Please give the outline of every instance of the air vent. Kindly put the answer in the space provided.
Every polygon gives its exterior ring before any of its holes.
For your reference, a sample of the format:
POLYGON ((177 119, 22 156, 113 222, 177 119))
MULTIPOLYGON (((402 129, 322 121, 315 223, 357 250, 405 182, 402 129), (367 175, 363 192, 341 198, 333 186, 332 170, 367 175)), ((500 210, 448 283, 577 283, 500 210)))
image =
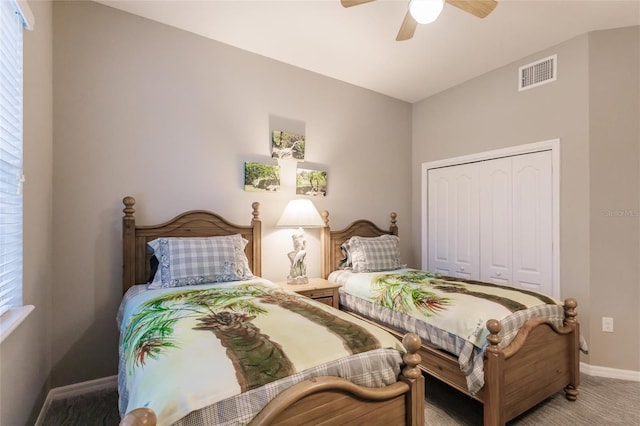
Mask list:
POLYGON ((519 68, 519 91, 530 89, 541 85, 555 81, 557 78, 557 55, 553 55, 551 56, 519 68))

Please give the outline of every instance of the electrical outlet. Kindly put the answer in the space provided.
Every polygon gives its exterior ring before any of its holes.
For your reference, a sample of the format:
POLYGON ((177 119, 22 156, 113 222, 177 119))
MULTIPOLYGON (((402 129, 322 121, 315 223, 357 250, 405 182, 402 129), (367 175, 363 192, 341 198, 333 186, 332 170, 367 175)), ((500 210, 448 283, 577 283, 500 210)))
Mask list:
POLYGON ((614 325, 613 321, 614 321, 612 317, 602 317, 602 331, 605 332, 613 332, 614 330, 614 325))

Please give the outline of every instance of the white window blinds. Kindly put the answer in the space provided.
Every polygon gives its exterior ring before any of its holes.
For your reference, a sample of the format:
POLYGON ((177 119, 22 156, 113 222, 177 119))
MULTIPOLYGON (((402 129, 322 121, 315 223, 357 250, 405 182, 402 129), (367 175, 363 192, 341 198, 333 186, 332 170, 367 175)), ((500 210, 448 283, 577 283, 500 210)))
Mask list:
POLYGON ((23 228, 22 171, 23 115, 23 30, 26 26, 26 21, 16 1, 0 0, 0 316, 12 307, 22 306, 22 267, 23 241, 22 232, 23 228))

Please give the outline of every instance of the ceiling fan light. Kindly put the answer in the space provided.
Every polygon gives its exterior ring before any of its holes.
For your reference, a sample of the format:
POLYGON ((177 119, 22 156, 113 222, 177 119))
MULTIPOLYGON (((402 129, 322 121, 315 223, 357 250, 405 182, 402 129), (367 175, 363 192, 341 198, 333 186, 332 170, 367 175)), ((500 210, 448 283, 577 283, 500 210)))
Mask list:
POLYGON ((444 6, 444 0, 411 0, 409 4, 409 10, 412 17, 420 24, 428 24, 434 22, 438 17, 442 11, 444 6))

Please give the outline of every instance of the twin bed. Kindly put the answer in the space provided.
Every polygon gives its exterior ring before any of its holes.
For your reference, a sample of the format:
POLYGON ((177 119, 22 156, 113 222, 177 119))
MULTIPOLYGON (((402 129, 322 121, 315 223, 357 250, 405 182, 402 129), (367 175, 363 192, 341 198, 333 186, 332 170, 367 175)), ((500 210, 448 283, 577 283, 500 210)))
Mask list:
POLYGON ((261 223, 258 203, 254 203, 251 225, 238 226, 209 211, 189 211, 159 225, 141 226, 135 222, 135 198, 126 196, 123 200, 123 301, 117 317, 120 329, 119 401, 123 425, 264 424, 395 424, 422 425, 424 421, 424 381, 418 368, 420 340, 414 333, 403 336, 402 344, 392 335, 381 329, 328 306, 285 290, 261 278, 261 223), (154 257, 147 249, 154 246, 154 257))
POLYGON ((327 226, 322 230, 322 276, 340 284, 340 308, 386 329, 400 338, 407 331, 416 332, 422 340, 420 369, 483 403, 485 425, 502 425, 564 388, 568 400, 575 400, 578 394, 579 376, 579 349, 587 347, 580 339, 574 298, 561 302, 540 294, 479 282, 436 276, 427 272, 403 268, 398 259, 396 214, 392 212, 389 229, 384 230, 367 220, 357 220, 341 231, 330 231, 328 213, 324 211, 323 216, 327 226), (367 266, 373 264, 374 273, 368 272, 367 266))
MULTIPOLYGON (((548 298, 536 299, 532 294, 513 296, 484 283, 463 281, 403 268, 392 248, 397 242, 396 214, 392 213, 390 229, 384 230, 367 220, 357 220, 340 232, 329 229, 328 213, 322 212, 327 226, 322 231, 322 277, 341 282, 340 300, 342 312, 282 289, 261 278, 261 225, 258 202, 253 204, 251 225, 238 226, 209 211, 189 211, 159 225, 143 226, 135 224, 135 199, 125 196, 123 224, 123 301, 118 317, 121 330, 119 388, 122 425, 261 424, 396 424, 419 425, 424 423, 424 385, 421 370, 484 403, 484 425, 502 425, 563 388, 569 400, 577 399, 579 380, 579 327, 573 298, 559 303, 548 298), (477 312, 468 325, 456 313, 454 322, 470 328, 469 336, 459 338, 467 329, 441 332, 428 321, 401 315, 421 306, 427 317, 440 321, 464 299, 488 292, 477 305, 499 303, 501 313, 493 318, 490 311, 477 312), (212 236, 223 259, 204 259, 227 266, 204 285, 183 271, 185 250, 204 250, 189 244, 212 236), (155 260, 147 246, 155 247, 155 260), (319 359, 309 359, 314 352, 321 355, 319 359)), ((200 268, 202 259, 187 267, 200 268)), ((201 278, 203 271, 190 274, 201 278)))

